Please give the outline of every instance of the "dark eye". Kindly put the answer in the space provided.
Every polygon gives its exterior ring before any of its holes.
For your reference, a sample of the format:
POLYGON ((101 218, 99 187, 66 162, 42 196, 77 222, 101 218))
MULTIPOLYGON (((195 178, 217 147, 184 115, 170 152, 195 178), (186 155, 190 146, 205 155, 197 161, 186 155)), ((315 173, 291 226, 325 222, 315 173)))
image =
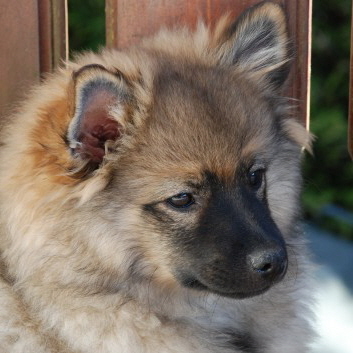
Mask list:
POLYGON ((182 193, 175 195, 166 200, 171 205, 176 208, 186 208, 190 206, 195 202, 193 197, 192 194, 188 193, 182 193))
POLYGON ((248 176, 248 180, 249 184, 254 190, 258 190, 261 186, 263 182, 265 169, 256 169, 258 170, 250 171, 249 170, 248 176))

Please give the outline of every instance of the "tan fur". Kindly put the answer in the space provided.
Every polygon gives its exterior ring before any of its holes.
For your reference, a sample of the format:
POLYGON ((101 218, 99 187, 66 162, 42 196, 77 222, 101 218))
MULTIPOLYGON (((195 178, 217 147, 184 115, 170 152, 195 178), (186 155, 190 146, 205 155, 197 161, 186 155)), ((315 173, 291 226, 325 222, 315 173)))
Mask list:
MULTIPOLYGON (((193 35, 185 29, 170 32, 165 30, 140 45, 125 52, 105 50, 100 54, 86 53, 49 77, 43 84, 32 91, 2 132, 0 188, 0 252, 1 260, 0 293, 0 353, 55 353, 130 353, 134 352, 187 353, 245 352, 240 346, 229 344, 230 332, 251 333, 259 347, 249 348, 248 352, 281 353, 304 353, 311 331, 306 315, 310 294, 308 270, 310 266, 306 256, 305 244, 296 225, 300 176, 299 167, 301 146, 310 149, 310 139, 304 129, 290 117, 280 123, 287 137, 276 147, 267 99, 277 97, 265 75, 288 60, 284 48, 287 42, 284 17, 279 5, 265 3, 246 16, 251 19, 263 16, 270 17, 277 27, 278 47, 274 48, 280 62, 266 68, 259 57, 230 69, 227 62, 230 49, 229 19, 223 18, 213 34, 201 23, 193 35), (185 288, 173 277, 170 267, 179 261, 178 254, 165 239, 157 224, 142 217, 141 207, 154 201, 159 209, 187 228, 192 228, 202 215, 202 210, 191 215, 175 214, 163 205, 163 200, 182 191, 189 192, 185 180, 196 184, 202 182, 204 169, 214 173, 225 185, 233 180, 241 163, 259 155, 270 162, 267 173, 268 202, 274 220, 286 239, 291 266, 284 280, 259 297, 237 300, 185 288), (121 124, 122 136, 118 141, 108 141, 103 162, 96 170, 78 156, 73 156, 66 137, 77 107, 81 87, 100 76, 129 92, 130 98, 121 107, 117 102, 108 112, 121 124), (207 98, 201 98, 200 89, 184 86, 168 78, 175 70, 188 82, 198 82, 206 90, 212 91, 214 79, 215 95, 220 105, 218 114, 224 118, 215 123, 200 116, 209 116, 207 98), (238 119, 235 124, 222 109, 230 105, 226 90, 222 94, 222 86, 234 81, 241 84, 231 112, 238 119), (90 64, 102 65, 109 73, 91 70, 80 76, 79 69, 90 64), (286 161, 286 151, 296 159, 292 163, 286 161), (245 140, 237 136, 249 133, 245 140), (255 120, 249 124, 249 114, 255 120), (259 113, 251 111, 255 105, 259 113)), ((200 197, 209 200, 210 190, 200 190, 200 197)), ((233 39, 237 42, 244 35, 242 27, 233 39)))

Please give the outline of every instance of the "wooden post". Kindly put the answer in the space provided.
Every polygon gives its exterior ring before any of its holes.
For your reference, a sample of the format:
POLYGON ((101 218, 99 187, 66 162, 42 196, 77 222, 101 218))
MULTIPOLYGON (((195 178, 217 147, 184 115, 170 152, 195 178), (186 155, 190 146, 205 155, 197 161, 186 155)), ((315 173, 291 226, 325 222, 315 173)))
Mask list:
POLYGON ((38 25, 38 9, 36 1, 20 0, 12 0, 10 1, 1 1, 0 8, 0 59, 1 63, 0 70, 0 115, 5 114, 10 110, 12 102, 19 98, 26 90, 29 84, 34 82, 38 82, 40 69, 39 64, 38 25))
POLYGON ((67 58, 67 45, 66 0, 13 0, 9 1, 1 1, 0 8, 0 59, 1 63, 0 70, 0 116, 8 114, 17 100, 24 95, 33 83, 39 82, 41 74, 51 71, 63 59, 67 58))
MULTIPOLYGON (((108 47, 122 48, 138 42, 141 38, 154 33, 162 26, 188 26, 194 29, 200 17, 211 27, 223 14, 230 13, 235 17, 248 7, 259 2, 259 0, 196 0, 192 1, 186 0, 106 0, 106 26, 107 34, 106 39, 108 47)), ((308 127, 309 123, 309 88, 311 37, 311 26, 312 0, 278 0, 284 7, 288 17, 288 23, 290 34, 294 41, 296 49, 296 57, 286 94, 290 97, 294 98, 298 107, 298 115, 301 121, 308 127)))
POLYGON ((56 67, 60 65, 63 61, 68 59, 68 39, 67 6, 67 0, 38 0, 38 11, 40 54, 40 65, 41 73, 51 72, 56 67))

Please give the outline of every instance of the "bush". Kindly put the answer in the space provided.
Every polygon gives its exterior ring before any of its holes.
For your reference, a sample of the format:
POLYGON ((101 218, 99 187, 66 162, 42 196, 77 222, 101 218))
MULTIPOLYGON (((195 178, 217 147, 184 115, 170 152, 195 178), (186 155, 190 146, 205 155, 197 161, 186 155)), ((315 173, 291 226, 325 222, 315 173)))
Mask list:
POLYGON ((69 21, 69 39, 70 51, 95 50, 105 45, 105 0, 77 0, 73 1, 68 1, 69 21))
POLYGON ((329 229, 347 237, 353 239, 353 227, 344 224, 336 219, 326 219, 321 210, 326 204, 336 204, 347 210, 353 211, 353 165, 347 150, 347 133, 350 39, 350 12, 351 2, 347 0, 338 0, 334 2, 330 0, 323 0, 314 3, 313 16, 312 86, 311 99, 311 132, 318 137, 314 145, 314 157, 307 157, 305 164, 305 176, 306 180, 303 198, 305 213, 308 218, 317 222, 329 229))

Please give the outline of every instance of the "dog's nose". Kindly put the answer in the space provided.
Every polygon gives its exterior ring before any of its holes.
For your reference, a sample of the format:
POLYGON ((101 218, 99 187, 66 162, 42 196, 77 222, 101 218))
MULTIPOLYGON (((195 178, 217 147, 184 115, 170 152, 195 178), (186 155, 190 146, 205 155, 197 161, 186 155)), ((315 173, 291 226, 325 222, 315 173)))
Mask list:
POLYGON ((268 250, 259 250, 248 255, 248 266, 250 267, 250 271, 257 276, 260 276, 264 280, 273 282, 281 279, 284 275, 286 273, 288 261, 286 251, 283 249, 272 249, 268 250))

